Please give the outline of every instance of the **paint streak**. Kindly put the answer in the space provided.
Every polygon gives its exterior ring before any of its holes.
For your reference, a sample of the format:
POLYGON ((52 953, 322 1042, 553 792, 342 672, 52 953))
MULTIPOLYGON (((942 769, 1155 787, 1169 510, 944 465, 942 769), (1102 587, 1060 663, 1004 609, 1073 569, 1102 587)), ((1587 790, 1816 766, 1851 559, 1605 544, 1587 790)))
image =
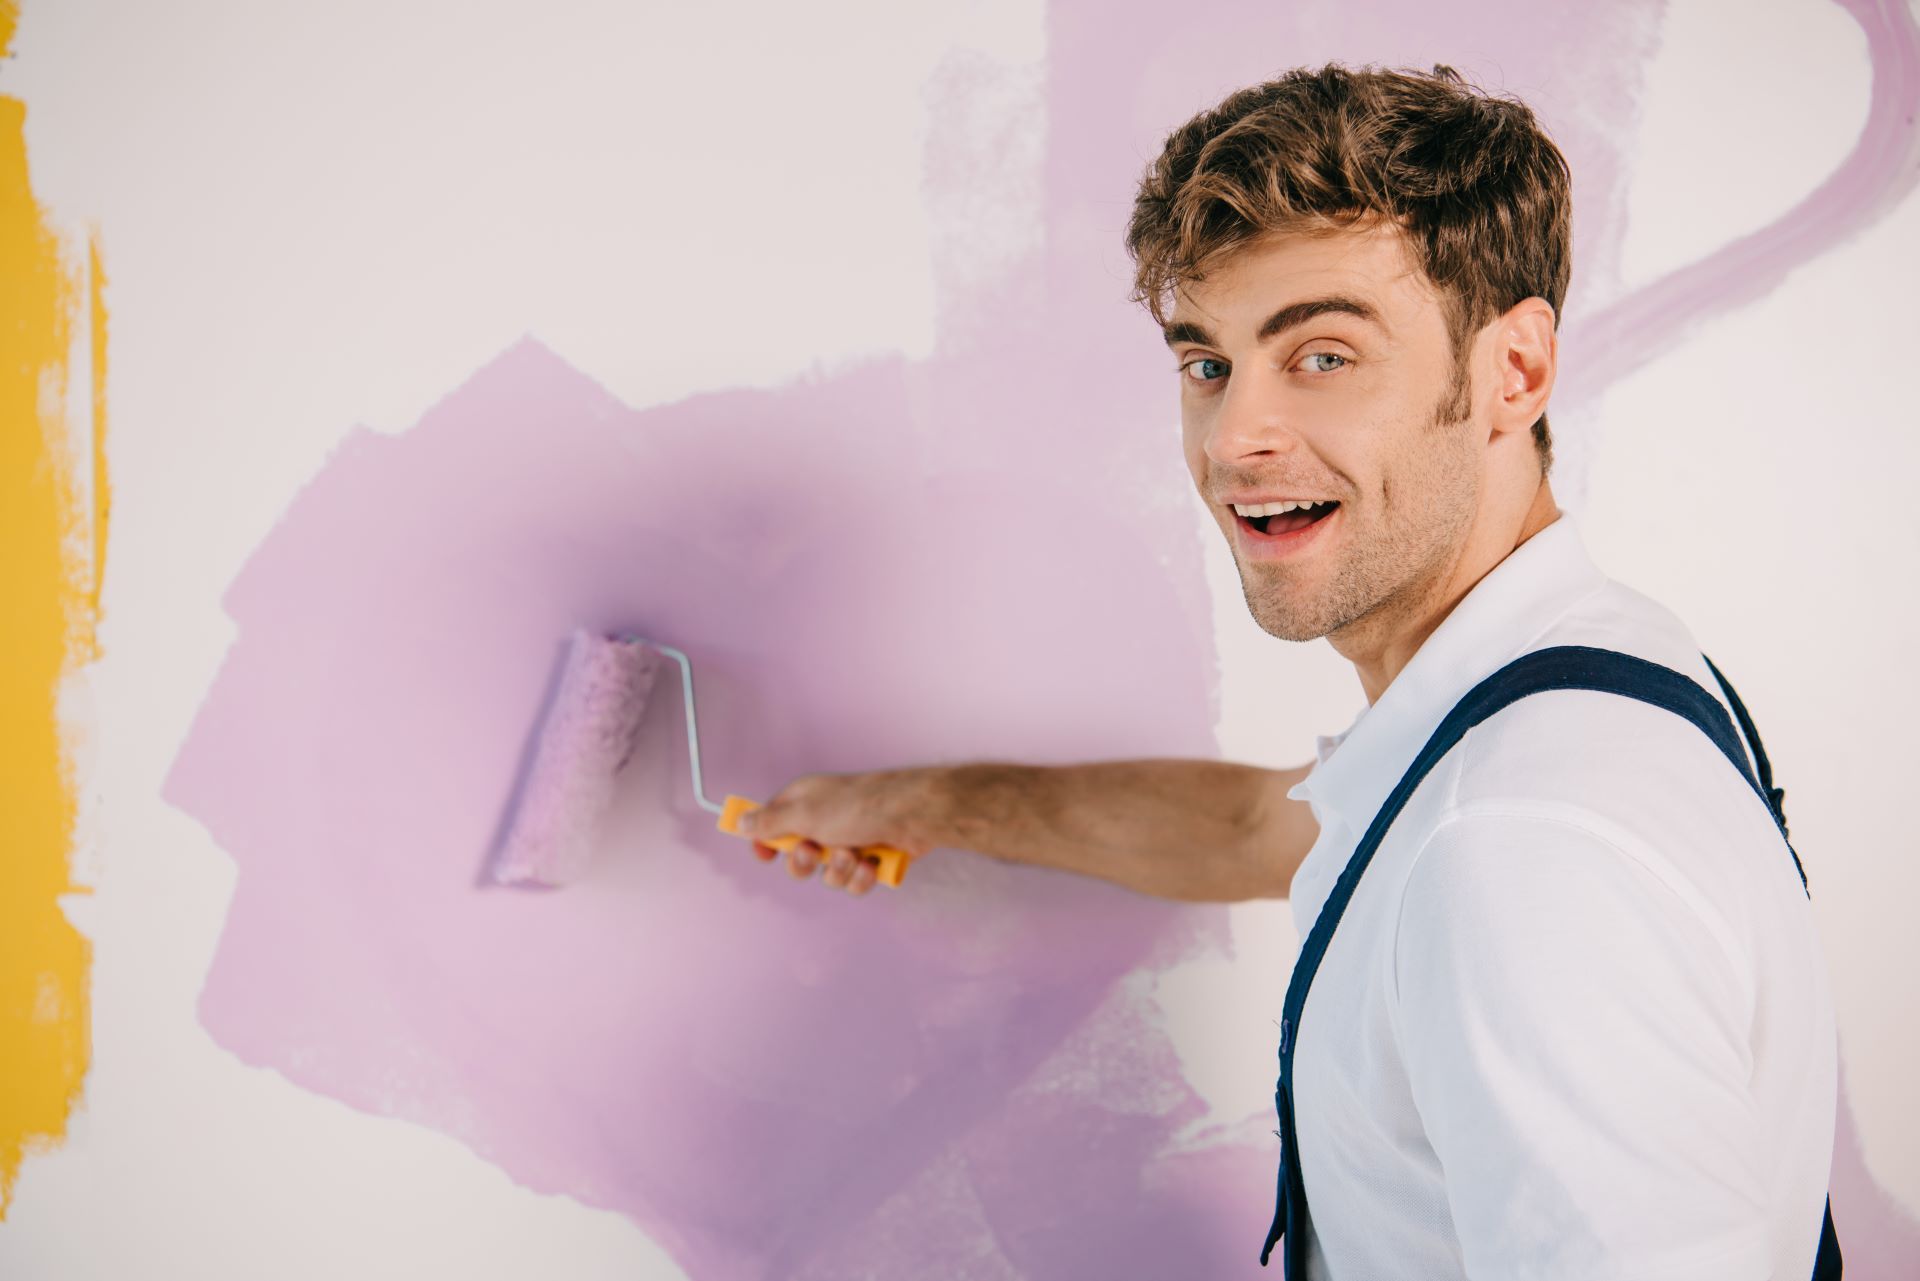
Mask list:
POLYGON ((1872 79, 1868 116, 1854 145, 1836 169, 1817 188, 1773 222, 1644 287, 1599 314, 1580 317, 1567 325, 1565 374, 1556 390, 1558 401, 1584 401, 1663 351, 1706 320, 1763 298, 1784 281, 1791 271, 1875 224, 1909 195, 1920 180, 1920 27, 1907 0, 1836 0, 1866 35, 1872 79))
MULTIPOLYGON (((6 1087, 0 1090, 0 1218, 9 1207, 24 1157, 60 1142, 79 1097, 90 1054, 88 988, 91 945, 64 916, 60 896, 87 891, 72 880, 69 855, 76 809, 75 782, 56 706, 60 685, 76 666, 97 656, 96 626, 107 513, 104 398, 105 316, 98 247, 90 244, 86 269, 71 268, 30 187, 20 100, 0 95, 0 328, 7 357, 0 370, 0 583, 9 614, 0 657, 0 774, 9 784, 0 812, 0 1042, 6 1087), (69 444, 69 396, 93 394, 92 449, 78 457, 69 444), (92 386, 74 377, 72 351, 82 306, 92 327, 92 386), (93 501, 85 502, 82 478, 91 465, 93 501)), ((0 58, 7 55, 18 19, 18 5, 0 2, 0 58)))
POLYGON ((99 656, 95 625, 101 616, 101 594, 104 583, 108 545, 107 532, 111 509, 111 493, 107 455, 107 367, 108 318, 105 302, 106 275, 97 234, 88 239, 88 296, 91 373, 91 469, 92 491, 90 539, 91 564, 86 617, 91 621, 85 636, 85 654, 91 659, 99 656))
MULTIPOLYGON (((1212 753, 1217 688, 1198 536, 1177 452, 1172 384, 1157 333, 1127 305, 1119 237, 1137 174, 1168 128, 1233 87, 1324 58, 1525 68, 1512 82, 1547 118, 1600 216, 1581 222, 1575 258, 1602 280, 1619 254, 1624 154, 1660 11, 1656 0, 1546 12, 1520 0, 1481 4, 1467 35, 1456 13, 1409 1, 1241 5, 1169 25, 1161 8, 1077 2, 1051 7, 1036 245, 989 272, 967 271, 959 243, 936 246, 942 335, 928 361, 883 360, 770 392, 727 391, 656 409, 631 410, 532 341, 506 351, 397 438, 354 433, 296 501, 226 597, 239 635, 167 781, 167 798, 205 823, 239 866, 237 890, 200 1007, 219 1043, 318 1092, 453 1134, 527 1186, 628 1213, 700 1278, 849 1278, 941 1274, 973 1277, 1214 1276, 1251 1265, 1270 1205, 1274 1152, 1265 1098, 1248 1098, 1245 1124, 1189 1136, 1202 1109, 1128 975, 1222 941, 1220 913, 1148 902, 1101 886, 947 853, 924 861, 906 892, 855 903, 770 875, 690 801, 681 722, 670 701, 651 710, 590 880, 556 895, 474 888, 561 640, 575 623, 634 630, 687 647, 700 671, 703 745, 714 786, 762 795, 799 773, 988 757, 1037 761, 1212 753)), ((934 209, 965 208, 1002 153, 937 132, 967 110, 936 110, 926 189, 934 209)), ((1617 376, 1635 350, 1600 327, 1584 357, 1617 376)), ((1775 251, 1805 255, 1848 229, 1831 220, 1775 251)), ((1683 280, 1686 305, 1709 308, 1721 280, 1683 280)), ((941 82, 964 94, 978 69, 941 82)))

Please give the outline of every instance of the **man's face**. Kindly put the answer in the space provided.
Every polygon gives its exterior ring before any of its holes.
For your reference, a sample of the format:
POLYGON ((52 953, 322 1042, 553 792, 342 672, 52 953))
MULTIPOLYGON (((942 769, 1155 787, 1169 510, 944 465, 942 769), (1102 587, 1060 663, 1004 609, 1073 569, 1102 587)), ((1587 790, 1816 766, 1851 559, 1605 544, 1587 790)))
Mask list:
POLYGON ((1179 367, 1185 455, 1197 487, 1228 539, 1254 619, 1268 633, 1287 640, 1314 640, 1369 621, 1390 629, 1446 577, 1465 541, 1479 500, 1486 430, 1470 416, 1439 296, 1407 256, 1397 229, 1378 227, 1317 236, 1281 235, 1255 242, 1178 292, 1166 335, 1179 367), (1319 505, 1265 517, 1240 515, 1232 506, 1292 501, 1319 505))

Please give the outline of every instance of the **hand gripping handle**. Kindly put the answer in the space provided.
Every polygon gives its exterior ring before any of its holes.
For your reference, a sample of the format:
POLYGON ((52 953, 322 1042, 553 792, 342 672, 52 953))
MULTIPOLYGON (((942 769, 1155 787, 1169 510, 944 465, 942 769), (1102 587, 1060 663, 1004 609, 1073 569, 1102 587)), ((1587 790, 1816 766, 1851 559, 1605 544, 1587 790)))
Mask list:
MULTIPOLYGON (((899 887, 913 856, 906 851, 887 845, 871 845, 858 848, 855 852, 860 856, 877 861, 877 883, 891 887, 899 887)), ((728 794, 717 825, 721 831, 734 835, 746 835, 739 830, 739 819, 745 814, 762 808, 756 801, 728 794)), ((785 835, 773 838, 758 838, 760 843, 784 852, 800 844, 804 838, 796 835, 785 835)))

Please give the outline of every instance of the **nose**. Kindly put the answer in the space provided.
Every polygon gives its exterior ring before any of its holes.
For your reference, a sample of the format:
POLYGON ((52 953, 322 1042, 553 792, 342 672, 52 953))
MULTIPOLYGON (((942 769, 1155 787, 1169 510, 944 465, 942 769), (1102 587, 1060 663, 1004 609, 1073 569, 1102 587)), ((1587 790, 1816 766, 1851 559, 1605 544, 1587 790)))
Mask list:
POLYGON ((1220 463, 1232 463, 1256 454, 1287 454, 1298 448, 1299 440, 1290 422, 1283 398, 1273 389, 1263 388, 1258 378, 1246 378, 1225 388, 1204 431, 1202 445, 1209 458, 1220 463))

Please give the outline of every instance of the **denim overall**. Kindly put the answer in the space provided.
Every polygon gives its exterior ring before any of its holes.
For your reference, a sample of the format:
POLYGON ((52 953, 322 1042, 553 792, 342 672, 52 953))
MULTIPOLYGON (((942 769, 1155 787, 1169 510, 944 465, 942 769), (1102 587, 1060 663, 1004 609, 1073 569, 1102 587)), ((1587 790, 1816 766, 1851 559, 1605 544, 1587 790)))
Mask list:
MULTIPOLYGON (((1465 695, 1440 724, 1379 810, 1344 868, 1302 946, 1284 1003, 1279 1050, 1280 1072, 1276 1092, 1282 1149, 1275 1216, 1259 1258, 1262 1266, 1285 1234, 1284 1271, 1285 1281, 1304 1281, 1307 1272, 1305 1231, 1287 1234, 1291 1223, 1305 1224, 1306 1197, 1293 1111, 1293 1070, 1302 1010, 1315 975, 1354 889, 1391 825, 1427 774, 1471 728, 1520 698, 1543 691, 1573 689, 1616 693, 1661 707, 1687 719, 1708 735, 1768 806, 1785 842, 1787 837, 1782 791, 1773 787, 1770 764, 1745 706, 1709 659, 1708 664, 1739 721, 1759 775, 1756 779, 1727 710, 1693 680, 1661 665, 1613 651, 1581 646, 1560 646, 1527 654, 1491 675, 1465 695)), ((1828 1204, 1811 1281, 1837 1281, 1841 1276, 1841 1255, 1828 1204)), ((1787 846, 1805 890, 1807 877, 1789 842, 1787 846)))

